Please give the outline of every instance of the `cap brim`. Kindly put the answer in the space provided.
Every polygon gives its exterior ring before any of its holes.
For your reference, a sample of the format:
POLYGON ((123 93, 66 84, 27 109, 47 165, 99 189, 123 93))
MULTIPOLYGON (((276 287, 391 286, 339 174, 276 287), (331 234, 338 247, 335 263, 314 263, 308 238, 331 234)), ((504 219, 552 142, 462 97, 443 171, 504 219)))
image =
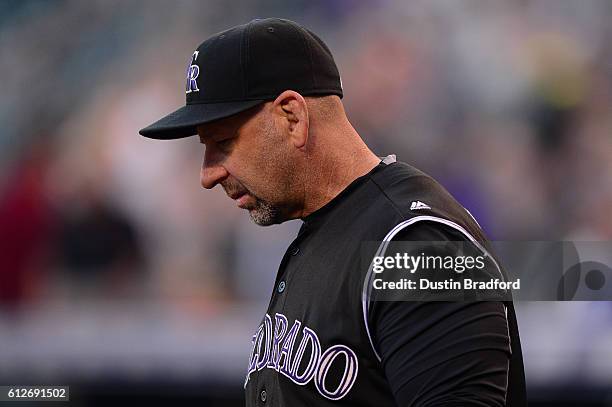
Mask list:
POLYGON ((248 100, 246 101, 200 104, 193 104, 184 106, 166 116, 154 123, 140 130, 139 133, 143 136, 154 139, 165 140, 183 138, 197 134, 196 126, 233 115, 239 113, 264 102, 264 100, 248 100))

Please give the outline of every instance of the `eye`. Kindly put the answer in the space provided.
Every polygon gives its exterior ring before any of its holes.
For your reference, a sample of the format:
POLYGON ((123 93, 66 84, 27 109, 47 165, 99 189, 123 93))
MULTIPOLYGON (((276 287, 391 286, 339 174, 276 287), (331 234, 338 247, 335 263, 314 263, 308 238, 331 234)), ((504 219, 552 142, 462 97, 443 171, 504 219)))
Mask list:
POLYGON ((230 147, 234 140, 234 138, 225 138, 227 139, 220 140, 216 142, 219 147, 222 148, 226 148, 230 147))

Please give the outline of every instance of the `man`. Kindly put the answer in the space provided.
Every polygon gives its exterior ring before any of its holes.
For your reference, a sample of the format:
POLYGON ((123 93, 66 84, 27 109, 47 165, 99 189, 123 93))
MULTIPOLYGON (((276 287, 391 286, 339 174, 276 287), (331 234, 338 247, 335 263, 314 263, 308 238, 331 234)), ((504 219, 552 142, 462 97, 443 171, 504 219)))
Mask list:
POLYGON ((525 405, 524 375, 516 320, 512 304, 500 302, 377 301, 372 292, 372 269, 367 262, 385 252, 390 241, 464 242, 487 254, 489 270, 502 272, 481 244, 486 238, 472 217, 432 178, 390 156, 382 160, 371 152, 348 121, 340 99, 343 94, 340 77, 330 50, 315 34, 293 22, 280 19, 262 19, 232 28, 208 39, 193 53, 187 71, 185 106, 139 132, 144 136, 161 140, 197 135, 206 147, 200 181, 207 190, 218 185, 259 225, 271 225, 298 218, 305 222, 282 259, 268 310, 254 335, 245 383, 247 406, 297 406, 516 406, 525 405), (364 241, 383 242, 377 250, 364 249, 364 241), (361 256, 368 258, 365 268, 361 256))

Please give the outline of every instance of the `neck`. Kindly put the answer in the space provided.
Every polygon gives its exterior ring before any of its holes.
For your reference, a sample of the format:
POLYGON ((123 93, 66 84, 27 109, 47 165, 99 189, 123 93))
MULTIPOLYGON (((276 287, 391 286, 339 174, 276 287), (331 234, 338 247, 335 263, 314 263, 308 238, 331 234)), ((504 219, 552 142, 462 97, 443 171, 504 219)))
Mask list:
POLYGON ((318 137, 315 132, 311 150, 306 158, 304 176, 304 191, 303 210, 299 217, 303 218, 322 207, 334 198, 356 179, 370 172, 381 160, 368 148, 354 129, 350 125, 343 129, 328 130, 324 137, 318 137))

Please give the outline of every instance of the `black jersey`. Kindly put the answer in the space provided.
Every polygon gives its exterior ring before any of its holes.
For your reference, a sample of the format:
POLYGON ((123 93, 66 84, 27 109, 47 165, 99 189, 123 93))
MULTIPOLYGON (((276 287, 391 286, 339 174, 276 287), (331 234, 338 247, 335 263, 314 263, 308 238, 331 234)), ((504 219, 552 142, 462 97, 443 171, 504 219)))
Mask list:
POLYGON ((297 237, 288 248, 281 262, 267 311, 253 337, 245 384, 247 406, 517 406, 526 405, 523 365, 515 313, 511 302, 370 302, 367 293, 371 270, 362 266, 363 242, 400 240, 485 242, 486 238, 475 220, 445 189, 429 176, 406 164, 398 162, 391 155, 367 174, 357 179, 323 207, 306 217, 297 237))

